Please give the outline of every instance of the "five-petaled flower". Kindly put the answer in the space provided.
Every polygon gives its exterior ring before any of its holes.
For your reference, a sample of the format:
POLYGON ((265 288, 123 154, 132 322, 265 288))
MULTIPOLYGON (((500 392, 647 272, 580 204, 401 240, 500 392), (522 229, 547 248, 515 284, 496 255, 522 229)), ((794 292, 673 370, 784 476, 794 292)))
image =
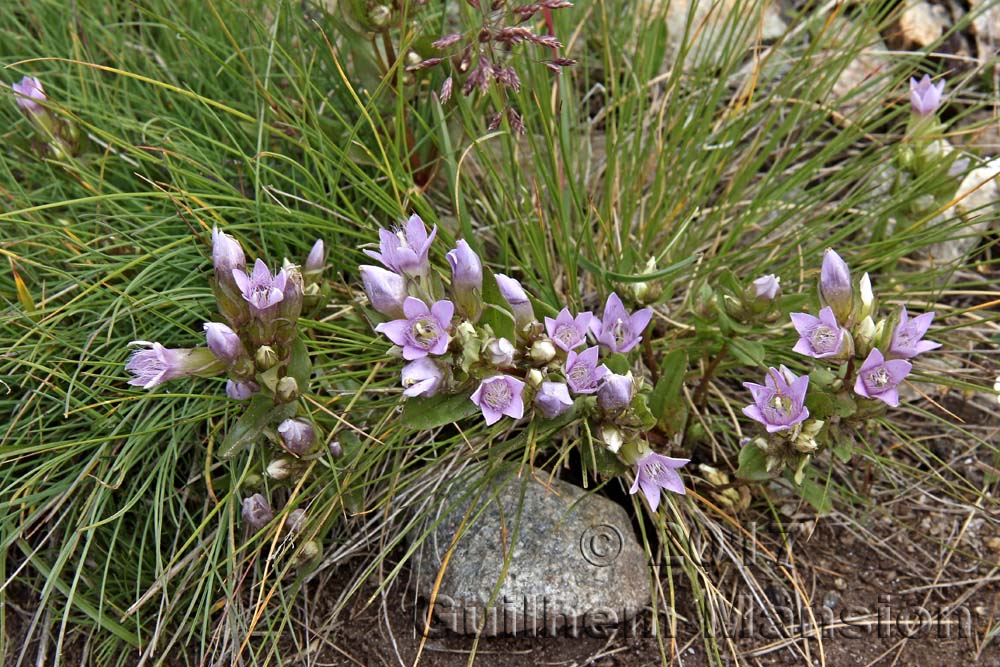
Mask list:
POLYGON ((397 228, 392 231, 379 229, 380 243, 379 252, 368 250, 363 251, 369 256, 380 262, 392 271, 413 277, 426 275, 429 267, 428 254, 430 246, 436 234, 436 226, 427 234, 425 225, 419 215, 413 213, 402 228, 397 228))
POLYGON ((488 426, 494 424, 505 415, 517 419, 523 416, 524 406, 522 394, 525 382, 511 376, 501 374, 484 379, 470 398, 481 410, 488 426))
POLYGON ((914 78, 910 78, 910 100, 912 109, 918 116, 928 116, 937 110, 941 104, 943 91, 945 86, 945 80, 941 79, 936 84, 931 81, 930 76, 925 73, 919 82, 914 78))
POLYGON ((648 324, 652 316, 652 309, 644 308, 630 315, 626 310, 621 300, 616 293, 612 292, 608 298, 601 318, 593 317, 590 322, 591 329, 597 338, 598 342, 607 346, 615 353, 627 353, 642 340, 641 334, 648 324))
POLYGON ((552 419, 562 414, 572 407, 573 403, 565 383, 546 381, 540 385, 534 401, 535 406, 545 418, 552 419))
POLYGON ((688 463, 689 459, 672 458, 651 452, 636 462, 636 477, 630 489, 630 494, 634 494, 641 489, 654 512, 660 503, 661 488, 684 496, 686 492, 682 481, 676 470, 688 463))
POLYGON ((743 384, 752 394, 754 404, 743 408, 743 413, 748 417, 763 424, 769 433, 788 430, 794 425, 804 421, 809 415, 808 409, 804 406, 804 402, 809 380, 807 375, 797 377, 783 365, 779 369, 769 368, 764 385, 748 382, 743 384))
POLYGON ((282 301, 288 277, 285 269, 281 269, 273 276, 264 261, 258 258, 255 263, 252 272, 248 274, 238 269, 233 269, 232 275, 243 297, 254 310, 261 311, 276 305, 282 301))
POLYGON ((599 349, 596 345, 585 350, 581 354, 572 349, 568 354, 564 369, 568 385, 575 394, 591 394, 597 391, 598 385, 603 377, 610 371, 604 364, 598 365, 598 357, 599 349))
POLYGON ((929 311, 910 320, 904 305, 898 323, 893 331, 887 355, 892 358, 911 358, 919 354, 939 348, 941 344, 937 342, 922 340, 931 324, 935 313, 929 311))
POLYGON ((911 363, 903 359, 894 359, 886 360, 883 353, 876 348, 871 351, 859 370, 854 387, 854 392, 863 397, 882 401, 892 407, 899 406, 899 396, 896 387, 909 373, 912 367, 911 363))
POLYGON ((129 380, 128 384, 146 389, 150 389, 168 381, 196 375, 213 375, 223 371, 223 365, 208 348, 182 348, 178 349, 166 348, 158 342, 132 341, 129 345, 145 345, 149 348, 135 351, 126 363, 125 370, 136 376, 129 380))
POLYGON ((423 301, 414 297, 407 297, 403 304, 404 318, 380 324, 374 329, 378 332, 383 333, 394 343, 402 347, 403 358, 410 361, 430 355, 441 355, 445 353, 450 340, 448 330, 454 311, 453 302, 446 300, 439 300, 429 308, 423 301))
POLYGON ((582 312, 574 318, 567 308, 563 308, 555 318, 545 317, 544 321, 547 334, 558 347, 567 352, 578 347, 586 342, 586 335, 593 316, 591 312, 582 312))
POLYGON ((20 109, 26 114, 33 115, 43 111, 39 102, 43 102, 47 99, 41 83, 36 77, 26 76, 18 83, 15 83, 10 86, 16 95, 15 100, 20 109))
POLYGON ((803 313, 794 313, 790 315, 793 325, 801 337, 793 348, 795 352, 816 358, 823 358, 832 357, 840 353, 845 341, 845 333, 838 323, 831 306, 827 306, 820 310, 818 317, 803 313))

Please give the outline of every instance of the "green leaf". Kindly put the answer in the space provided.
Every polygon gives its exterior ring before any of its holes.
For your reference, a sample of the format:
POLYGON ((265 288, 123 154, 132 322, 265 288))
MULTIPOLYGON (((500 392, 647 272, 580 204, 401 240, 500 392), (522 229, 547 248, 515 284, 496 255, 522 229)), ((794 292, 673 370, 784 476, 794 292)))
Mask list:
POLYGON ((846 418, 852 416, 857 412, 858 408, 857 404, 853 398, 846 394, 840 394, 834 397, 833 410, 834 414, 842 418, 846 418))
POLYGON ((228 460, 252 444, 259 436, 264 428, 268 423, 275 406, 271 398, 260 393, 256 393, 252 398, 247 408, 233 426, 229 429, 217 454, 221 460, 228 460))
POLYGON ((830 494, 828 485, 822 485, 806 477, 799 488, 800 496, 810 504, 815 509, 818 514, 823 515, 829 514, 832 509, 832 494, 830 494))
POLYGON ((496 282, 495 274, 487 268, 483 266, 483 283, 482 296, 485 307, 480 322, 484 325, 489 325, 496 336, 506 338, 512 342, 516 339, 515 323, 509 305, 503 297, 496 282))
POLYGON ((767 469, 767 457, 765 453, 757 447, 751 443, 746 445, 740 450, 739 457, 739 466, 736 472, 736 476, 742 479, 754 481, 760 481, 772 478, 772 475, 767 469))
POLYGON ((603 359, 603 363, 614 373, 623 375, 627 373, 631 366, 626 356, 620 353, 615 353, 609 355, 603 359))
POLYGON ((440 427, 460 420, 472 415, 479 409, 470 399, 471 393, 464 393, 458 394, 443 394, 428 398, 409 398, 404 405, 401 421, 405 427, 416 430, 425 430, 440 427))
POLYGON ((309 384, 312 367, 307 348, 302 339, 297 337, 292 345, 290 360, 286 370, 287 374, 295 379, 298 384, 301 392, 305 392, 309 384))
POLYGON ((748 365, 759 367, 764 365, 765 349, 762 343, 739 338, 734 338, 730 340, 730 345, 733 355, 742 362, 748 365))

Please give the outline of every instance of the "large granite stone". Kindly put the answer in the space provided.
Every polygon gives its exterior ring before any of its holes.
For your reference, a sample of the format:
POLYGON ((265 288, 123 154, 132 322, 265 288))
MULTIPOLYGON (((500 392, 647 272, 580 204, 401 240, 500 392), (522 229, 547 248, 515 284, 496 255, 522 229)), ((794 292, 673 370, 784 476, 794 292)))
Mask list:
MULTIPOLYGON (((548 484, 514 477, 508 483, 490 482, 472 514, 486 504, 484 512, 464 531, 447 563, 435 603, 435 628, 463 634, 474 634, 482 623, 484 635, 511 634, 553 635, 601 632, 604 627, 630 619, 650 603, 649 574, 645 553, 635 538, 629 518, 622 507, 605 498, 556 479, 548 484), (492 596, 502 575, 508 549, 512 556, 498 592, 492 596), (524 492, 519 519, 522 485, 524 492), (499 489, 495 500, 488 499, 499 489)), ((418 593, 429 600, 439 571, 471 501, 466 501, 448 514, 422 544, 412 560, 418 593)), ((430 521, 441 518, 442 508, 430 521)))

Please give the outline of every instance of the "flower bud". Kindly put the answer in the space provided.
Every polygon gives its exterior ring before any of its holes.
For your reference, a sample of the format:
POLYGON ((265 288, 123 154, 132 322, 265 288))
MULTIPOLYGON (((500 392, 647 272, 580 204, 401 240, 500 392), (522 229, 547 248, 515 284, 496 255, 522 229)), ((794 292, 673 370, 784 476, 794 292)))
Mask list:
POLYGON ((30 118, 39 114, 45 113, 45 109, 38 102, 46 102, 46 97, 41 82, 35 77, 26 76, 18 83, 11 84, 11 88, 15 94, 15 101, 22 112, 30 118))
POLYGON ((273 512, 267 499, 261 493, 256 493, 249 497, 243 499, 241 504, 242 516, 243 520, 254 529, 258 530, 271 521, 274 516, 273 512))
POLYGON ((270 345, 263 345, 257 349, 255 356, 255 363, 259 371, 266 371, 275 366, 279 360, 277 353, 270 345))
POLYGON ((339 441, 335 440, 329 444, 329 451, 332 458, 336 460, 343 456, 343 449, 339 441))
POLYGON ((318 239, 314 244, 309 253, 303 267, 303 272, 308 279, 308 282, 314 282, 320 275, 324 268, 326 257, 326 251, 323 239, 318 239))
POLYGON ((291 376, 286 376, 279 379, 275 388, 275 394, 278 402, 287 403, 297 399, 299 395, 299 388, 297 380, 291 376))
POLYGON ((295 509, 288 514, 284 526, 287 531, 292 534, 299 533, 305 525, 306 519, 306 513, 304 509, 295 509))
MULTIPOLYGON (((541 382, 534 403, 536 407, 543 416, 549 419, 554 418, 564 413, 573 406, 573 402, 569 394, 567 384, 559 382, 541 382)), ((533 368, 531 372, 535 372, 541 375, 538 370, 533 368)), ((531 380, 529 376, 529 384, 531 380)))
POLYGON ((511 307, 514 315, 516 331, 520 334, 535 320, 533 309, 528 296, 518 281, 503 274, 495 274, 496 281, 501 294, 511 307))
POLYGON ((542 384, 544 377, 543 373, 539 369, 531 368, 526 375, 526 380, 527 384, 533 387, 537 387, 542 384))
POLYGON ((601 439, 609 450, 613 453, 617 453, 624 443, 624 437, 621 431, 615 425, 606 423, 601 426, 599 433, 601 439))
POLYGON ((386 5, 376 5, 369 10, 367 18, 376 29, 383 29, 389 26, 392 18, 392 11, 390 7, 386 5))
POLYGON ((316 439, 316 434, 311 424, 301 419, 286 419, 279 424, 277 430, 286 449, 299 456, 309 453, 316 439))
POLYGON ((254 381, 240 381, 228 380, 226 386, 226 392, 228 397, 232 399, 241 401, 251 398, 254 393, 259 390, 259 386, 254 381))
POLYGON ((869 315, 864 317, 858 324, 854 335, 856 350, 859 356, 866 357, 871 349, 875 334, 876 326, 871 316, 869 315))
POLYGON ((296 554, 294 558, 294 565, 302 565, 312 560, 319 558, 322 552, 320 546, 314 541, 308 541, 302 545, 300 549, 296 554))
POLYGON ((857 318, 862 319, 872 315, 875 307, 874 300, 874 295, 868 273, 865 273, 859 282, 860 307, 857 318))
POLYGON ((538 339, 532 345, 530 351, 530 357, 535 363, 542 364, 547 363, 556 357, 556 348, 550 339, 538 339))
POLYGON ((597 402, 601 409, 608 413, 617 412, 628 407, 633 398, 634 382, 631 372, 624 375, 609 373, 605 375, 603 380, 597 391, 597 402))
POLYGON ((297 267, 293 267, 285 272, 287 276, 282 299, 277 305, 273 315, 275 327, 275 340, 280 346, 288 348, 297 335, 297 322, 302 309, 304 295, 303 291, 304 279, 297 267))
POLYGON ((213 287, 219 311, 233 327, 238 329, 249 318, 249 307, 233 275, 233 271, 245 271, 246 265, 245 255, 239 243, 231 236, 221 231, 217 228, 213 228, 212 237, 212 257, 215 281, 213 287))
MULTIPOLYGON (((659 282, 650 283, 646 282, 629 283, 628 288, 636 302, 642 304, 649 304, 654 302, 662 295, 662 287, 659 282)), ((645 265, 642 275, 651 274, 657 271, 656 258, 652 256, 645 265)))
POLYGON ((265 474, 271 478, 279 481, 287 478, 292 473, 292 462, 286 457, 275 459, 269 462, 265 470, 265 474))
POLYGON ((382 314, 392 318, 404 318, 403 304, 408 295, 406 281, 401 275, 382 268, 370 265, 360 265, 360 272, 364 288, 373 309, 382 314))
POLYGON ((460 311, 472 322, 476 322, 481 314, 483 306, 482 297, 482 265, 478 256, 464 240, 458 240, 455 248, 447 253, 446 258, 452 268, 452 290, 455 302, 458 306, 460 311))
POLYGON ((411 397, 420 396, 431 397, 437 393, 443 382, 445 374, 441 366, 429 357, 425 357, 414 360, 402 368, 402 385, 404 389, 404 395, 411 397))
POLYGON ((208 322, 203 325, 208 347, 217 358, 228 366, 235 364, 238 360, 247 354, 240 338, 230 327, 222 323, 208 322))
POLYGON ((512 365, 515 351, 513 344, 505 338, 493 339, 487 346, 486 351, 486 357, 490 364, 499 368, 508 367, 512 365))
POLYGON ((838 322, 844 327, 850 318, 853 302, 853 293, 849 268, 839 255, 832 249, 828 248, 825 252, 822 264, 820 282, 820 297, 824 305, 831 307, 838 322))

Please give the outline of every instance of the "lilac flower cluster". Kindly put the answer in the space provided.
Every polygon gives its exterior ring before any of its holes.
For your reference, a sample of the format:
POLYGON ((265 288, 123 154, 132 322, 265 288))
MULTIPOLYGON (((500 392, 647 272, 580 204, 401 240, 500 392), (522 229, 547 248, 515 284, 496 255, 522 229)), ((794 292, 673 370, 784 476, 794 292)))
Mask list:
MULTIPOLYGON (((322 239, 315 243, 302 268, 287 263, 273 272, 260 257, 249 270, 243 248, 233 237, 217 229, 212 230, 213 291, 222 321, 204 322, 205 347, 172 349, 155 342, 133 341, 145 348, 134 352, 124 367, 132 376, 129 385, 151 389, 168 381, 189 377, 227 375, 226 392, 231 399, 242 401, 254 399, 256 407, 265 409, 270 422, 261 429, 286 454, 266 465, 267 476, 277 480, 288 476, 295 469, 295 459, 308 455, 315 449, 317 434, 311 420, 296 414, 306 375, 292 373, 293 364, 308 365, 307 353, 298 339, 297 322, 304 304, 315 304, 320 294, 319 282, 325 263, 325 247, 322 239)), ((243 501, 243 516, 249 525, 258 529, 273 516, 266 498, 257 493, 243 501)))
POLYGON ((604 361, 614 354, 617 366, 627 362, 625 355, 635 352, 654 313, 647 307, 631 313, 616 293, 609 294, 601 313, 576 312, 564 307, 555 317, 536 318, 532 300, 518 280, 505 274, 491 274, 468 243, 462 239, 445 255, 451 272, 449 293, 440 293, 441 280, 432 274, 429 253, 438 228, 427 229, 421 218, 415 214, 394 230, 380 229, 378 249, 364 252, 382 265, 360 265, 361 280, 371 307, 386 319, 373 327, 394 345, 390 353, 402 357, 401 381, 404 396, 429 398, 439 394, 467 394, 488 425, 524 418, 550 420, 566 415, 588 420, 608 450, 637 471, 632 493, 641 489, 655 510, 661 488, 683 494, 683 485, 675 469, 688 461, 653 454, 643 435, 651 426, 645 400, 648 388, 641 375, 613 372, 604 361), (494 280, 499 303, 484 302, 484 280, 494 280), (482 322, 487 311, 492 315, 505 310, 508 320, 482 322))
MULTIPOLYGON (((934 317, 933 311, 911 319, 905 306, 890 317, 875 321, 876 314, 875 296, 867 273, 854 285, 848 265, 833 249, 827 249, 824 254, 819 283, 820 310, 817 314, 791 313, 791 322, 800 337, 792 350, 810 358, 836 363, 842 376, 825 389, 845 395, 849 390, 854 394, 853 401, 867 402, 872 407, 881 403, 894 407, 899 405, 898 386, 911 371, 913 357, 940 347, 939 343, 923 340, 934 317)), ((764 426, 769 437, 753 440, 754 444, 768 454, 768 468, 774 467, 794 453, 806 455, 798 467, 818 446, 815 437, 823 427, 823 420, 812 419, 805 405, 809 376, 798 377, 784 367, 770 369, 763 385, 748 382, 744 385, 751 393, 754 403, 743 409, 744 414, 764 426)))

